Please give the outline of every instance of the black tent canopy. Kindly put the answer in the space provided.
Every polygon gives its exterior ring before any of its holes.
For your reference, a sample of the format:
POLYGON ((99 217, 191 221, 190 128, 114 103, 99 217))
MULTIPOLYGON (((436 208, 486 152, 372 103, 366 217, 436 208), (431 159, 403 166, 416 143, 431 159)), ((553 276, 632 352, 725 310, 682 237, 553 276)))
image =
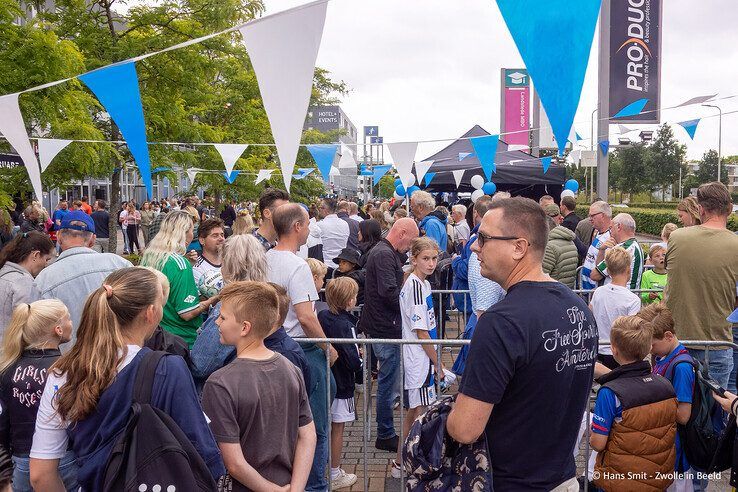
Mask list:
MULTIPOLYGON (((566 169, 553 161, 544 175, 540 160, 525 152, 508 150, 508 145, 500 139, 496 155, 496 172, 492 174, 492 180, 499 190, 509 191, 515 195, 534 197, 546 194, 559 195, 566 178, 566 169)), ((427 187, 421 185, 421 188, 431 192, 474 192, 470 180, 475 175, 485 176, 469 137, 490 135, 481 126, 476 125, 461 137, 435 154, 422 160, 433 161, 428 173, 437 173, 427 187), (460 185, 457 189, 452 171, 465 169, 460 185), (459 153, 470 153, 470 155, 459 162, 459 153)))

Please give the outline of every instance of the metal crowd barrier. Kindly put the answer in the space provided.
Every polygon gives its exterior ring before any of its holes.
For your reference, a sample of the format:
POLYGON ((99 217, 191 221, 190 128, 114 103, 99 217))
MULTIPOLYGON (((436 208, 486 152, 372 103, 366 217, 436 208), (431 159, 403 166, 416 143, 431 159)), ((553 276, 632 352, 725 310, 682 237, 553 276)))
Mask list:
MULTIPOLYGON (((456 339, 420 340, 364 338, 345 339, 337 338, 295 338, 300 344, 354 344, 363 346, 363 358, 362 381, 364 390, 362 394, 363 402, 362 430, 363 440, 362 452, 363 460, 363 490, 367 492, 369 484, 368 455, 369 451, 372 408, 371 381, 369 374, 369 355, 368 351, 374 344, 396 345, 400 347, 399 361, 400 403, 400 425, 398 435, 401 436, 404 425, 404 392, 402 386, 405 370, 402 354, 402 347, 407 344, 420 345, 435 345, 438 360, 442 360, 442 347, 462 347, 470 344, 472 340, 464 340, 456 339)), ((710 349, 717 347, 731 348, 738 351, 738 345, 730 342, 716 341, 684 340, 680 342, 686 347, 692 347, 704 349, 705 366, 709 368, 710 349)), ((583 436, 585 441, 585 453, 584 472, 586 477, 590 450, 590 410, 594 397, 590 391, 589 399, 586 409, 585 417, 587 422, 585 432, 583 436)), ((328 351, 325 355, 326 365, 326 387, 330 389, 331 367, 328 351)), ((327 437, 328 457, 328 463, 331 464, 331 428, 329 420, 327 437)), ((326 394, 326 405, 328 418, 330 419, 331 398, 329 390, 326 394)), ((400 491, 404 489, 405 483, 404 465, 401 469, 400 491)), ((441 398, 440 383, 436 377, 436 395, 441 398)), ((600 341, 598 345, 608 345, 607 342, 600 341)), ((577 450, 581 444, 581 440, 576 443, 577 450)), ((585 480, 585 491, 588 491, 588 484, 585 480)), ((392 454, 388 459, 395 458, 397 454, 392 454)))

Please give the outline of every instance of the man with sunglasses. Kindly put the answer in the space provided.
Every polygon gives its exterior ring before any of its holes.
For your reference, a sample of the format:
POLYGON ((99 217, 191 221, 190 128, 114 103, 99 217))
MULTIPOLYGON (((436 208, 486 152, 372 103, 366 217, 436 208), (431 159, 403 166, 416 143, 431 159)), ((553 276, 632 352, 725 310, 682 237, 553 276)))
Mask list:
POLYGON ((584 260, 581 276, 581 288, 589 290, 595 289, 599 284, 602 277, 592 278, 592 273, 596 271, 598 255, 602 246, 610 240, 610 231, 612 223, 612 209, 605 201, 596 201, 590 207, 589 214, 589 218, 594 228, 597 232, 593 238, 584 260))
POLYGON ((543 273, 542 262, 548 235, 547 217, 537 202, 524 198, 512 198, 494 201, 485 215, 472 249, 479 256, 482 275, 500 284, 507 292, 506 297, 483 313, 478 322, 457 399, 447 421, 447 431, 452 438, 462 443, 474 443, 485 433, 492 468, 493 490, 579 491, 573 452, 592 382, 597 351, 598 334, 593 316, 583 300, 567 287, 543 273))

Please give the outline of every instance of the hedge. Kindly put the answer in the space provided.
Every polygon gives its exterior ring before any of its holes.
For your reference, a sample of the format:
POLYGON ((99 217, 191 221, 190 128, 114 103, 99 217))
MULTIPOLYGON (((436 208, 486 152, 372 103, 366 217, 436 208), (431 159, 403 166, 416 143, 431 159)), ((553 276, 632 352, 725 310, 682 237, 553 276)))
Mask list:
MULTIPOLYGON (((662 228, 665 224, 670 222, 679 225, 677 214, 675 208, 670 211, 653 209, 633 208, 621 208, 613 207, 613 216, 623 212, 627 212, 633 217, 636 222, 636 229, 638 233, 660 236, 662 228)), ((731 214, 728 221, 728 229, 732 231, 738 231, 738 216, 731 214)), ((576 210, 577 215, 583 218, 588 216, 589 211, 589 207, 583 206, 578 206, 576 210)))
POLYGON ((675 211, 678 204, 678 202, 670 202, 640 203, 634 202, 627 205, 631 208, 648 209, 670 210, 675 211))

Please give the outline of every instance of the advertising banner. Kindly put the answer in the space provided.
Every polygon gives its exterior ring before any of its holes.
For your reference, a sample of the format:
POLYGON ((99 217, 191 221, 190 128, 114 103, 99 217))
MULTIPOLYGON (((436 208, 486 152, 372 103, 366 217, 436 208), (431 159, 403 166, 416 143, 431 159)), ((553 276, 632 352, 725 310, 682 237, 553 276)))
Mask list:
POLYGON ((611 2, 610 25, 609 82, 610 86, 609 103, 609 115, 614 122, 660 123, 661 28, 662 12, 662 0, 615 0, 611 2))
POLYGON ((530 113, 530 79, 526 69, 503 69, 501 71, 501 123, 500 138, 509 145, 515 145, 529 147, 530 113))

